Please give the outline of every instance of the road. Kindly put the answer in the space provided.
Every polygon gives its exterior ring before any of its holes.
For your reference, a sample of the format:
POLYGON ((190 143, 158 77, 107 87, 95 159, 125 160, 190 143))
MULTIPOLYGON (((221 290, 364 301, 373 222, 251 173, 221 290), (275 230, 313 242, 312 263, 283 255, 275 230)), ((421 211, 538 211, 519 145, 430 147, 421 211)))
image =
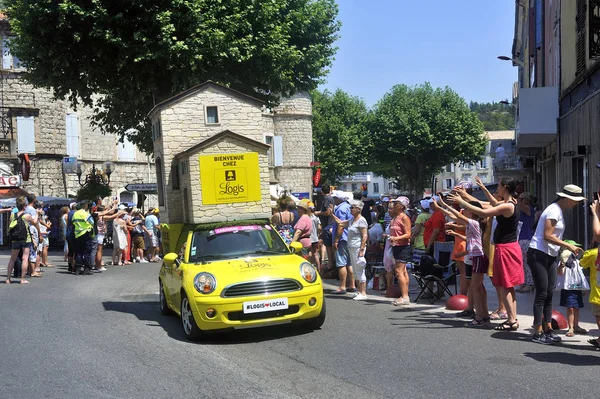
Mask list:
MULTIPOLYGON (((0 332, 3 342, 0 360, 0 398, 246 398, 432 398, 479 397, 494 398, 537 397, 542 393, 553 396, 594 397, 600 382, 600 353, 574 341, 551 347, 531 343, 529 331, 524 325, 518 333, 469 328, 442 308, 420 305, 400 309, 383 302, 355 302, 347 298, 327 297, 328 317, 322 329, 309 333, 283 328, 246 330, 213 337, 201 344, 185 341, 178 318, 161 316, 158 309, 157 264, 137 264, 127 267, 112 267, 106 272, 92 276, 73 276, 67 273, 58 255, 51 260, 60 267, 46 270, 43 278, 33 279, 28 286, 0 284, 0 332)), ((0 257, 3 267, 7 260, 6 253, 0 257)))

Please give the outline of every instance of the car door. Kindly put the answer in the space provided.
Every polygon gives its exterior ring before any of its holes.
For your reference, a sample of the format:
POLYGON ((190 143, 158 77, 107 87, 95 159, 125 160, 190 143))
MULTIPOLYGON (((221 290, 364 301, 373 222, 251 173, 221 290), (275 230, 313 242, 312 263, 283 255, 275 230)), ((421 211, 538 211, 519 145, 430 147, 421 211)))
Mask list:
MULTIPOLYGON (((181 304, 181 296, 182 278, 183 274, 181 268, 174 264, 170 268, 170 293, 172 306, 173 306, 179 309, 181 304)), ((188 250, 187 252, 188 245, 188 241, 189 231, 182 233, 178 247, 180 249, 178 254, 179 256, 178 258, 181 263, 184 263, 188 261, 188 250)))

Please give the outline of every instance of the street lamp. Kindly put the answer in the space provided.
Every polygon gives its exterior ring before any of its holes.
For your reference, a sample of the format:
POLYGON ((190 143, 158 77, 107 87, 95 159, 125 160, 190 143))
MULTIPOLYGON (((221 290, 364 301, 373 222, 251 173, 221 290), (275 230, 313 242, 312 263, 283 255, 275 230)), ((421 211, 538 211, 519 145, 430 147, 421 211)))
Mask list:
POLYGON ((106 174, 108 182, 109 185, 110 183, 110 177, 113 172, 114 172, 116 166, 113 162, 107 161, 102 164, 102 169, 105 174, 106 174))
POLYGON ((519 60, 519 59, 506 56, 498 56, 497 58, 504 61, 512 61, 512 62, 520 67, 524 68, 524 64, 523 61, 519 60))
POLYGON ((86 168, 87 169, 86 165, 82 162, 78 161, 76 165, 76 173, 78 177, 78 181, 80 185, 82 185, 81 181, 81 177, 85 172, 86 168))

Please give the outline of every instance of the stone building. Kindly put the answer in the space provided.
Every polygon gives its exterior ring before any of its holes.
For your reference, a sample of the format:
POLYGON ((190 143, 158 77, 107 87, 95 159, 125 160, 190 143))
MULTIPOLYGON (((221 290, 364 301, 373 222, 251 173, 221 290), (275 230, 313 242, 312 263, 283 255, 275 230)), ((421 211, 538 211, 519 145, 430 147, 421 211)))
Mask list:
MULTIPOLYGON (((284 99, 275 109, 268 109, 262 101, 213 82, 205 82, 160 103, 148 114, 152 121, 158 190, 158 198, 162 219, 170 223, 200 223, 221 221, 239 218, 271 217, 270 201, 271 187, 279 186, 290 192, 311 192, 312 130, 312 106, 309 94, 303 93, 284 99), (252 153, 257 155, 257 160, 248 167, 247 179, 257 178, 250 186, 256 184, 256 195, 240 201, 215 201, 207 197, 209 188, 214 184, 207 181, 213 177, 203 174, 211 165, 201 166, 201 157, 210 154, 216 162, 214 167, 223 169, 219 174, 227 172, 224 165, 229 165, 228 160, 219 158, 225 154, 235 154, 244 163, 252 153)), ((233 159, 232 170, 239 166, 233 159)))
POLYGON ((153 159, 138 151, 131 142, 119 143, 115 136, 102 134, 90 125, 91 109, 83 107, 73 110, 67 101, 56 101, 49 90, 34 88, 22 79, 23 69, 19 60, 11 54, 8 46, 11 36, 9 23, 5 16, 0 14, 0 31, 3 55, 0 74, 0 172, 3 176, 18 175, 18 184, 4 185, 4 189, 0 194, 0 198, 9 198, 23 192, 19 189, 45 196, 64 197, 75 195, 80 186, 76 174, 62 174, 62 161, 64 157, 75 157, 87 167, 81 179, 82 183, 94 164, 99 169, 106 160, 115 163, 115 169, 110 178, 110 186, 114 195, 118 195, 122 201, 137 202, 137 194, 126 192, 125 185, 135 183, 155 183, 153 159), (28 167, 30 173, 21 173, 28 167))

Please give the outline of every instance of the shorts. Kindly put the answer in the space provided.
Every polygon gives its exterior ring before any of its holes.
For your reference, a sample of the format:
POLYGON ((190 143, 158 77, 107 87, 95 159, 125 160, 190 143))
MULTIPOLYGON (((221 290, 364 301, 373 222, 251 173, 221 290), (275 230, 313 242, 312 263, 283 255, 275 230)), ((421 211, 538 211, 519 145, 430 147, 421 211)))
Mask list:
POLYGON ((600 305, 592 303, 591 304, 591 309, 592 313, 596 318, 600 318, 600 305))
POLYGON ((401 245, 399 246, 392 246, 393 255, 396 262, 406 263, 411 261, 412 259, 412 249, 410 245, 401 245))
POLYGON ((132 236, 134 247, 136 249, 145 249, 145 243, 143 235, 135 235, 137 236, 132 236))
POLYGON ((582 291, 578 290, 569 290, 561 289, 560 300, 560 306, 579 309, 584 307, 582 291))
POLYGON ((49 247, 49 239, 48 237, 44 237, 43 240, 42 245, 43 243, 43 247, 49 247))
POLYGON ((323 244, 327 247, 332 247, 333 245, 332 231, 333 225, 328 225, 322 230, 320 239, 321 238, 323 240, 323 244))
POLYGON ((149 243, 151 247, 159 247, 159 240, 156 234, 153 234, 153 235, 149 237, 149 243))
POLYGON ((359 257, 360 247, 349 247, 348 250, 351 266, 352 264, 355 279, 362 283, 364 283, 367 281, 365 272, 366 266, 366 262, 364 261, 364 257, 361 258, 362 262, 358 262, 359 257))
POLYGON ((104 241, 105 235, 101 234, 98 234, 94 239, 97 244, 99 245, 103 245, 104 241))
POLYGON ((486 274, 488 270, 489 262, 487 256, 483 255, 481 256, 475 256, 471 257, 472 263, 472 273, 482 274, 486 274))
POLYGON ((346 241, 339 241, 338 244, 338 248, 335 252, 336 265, 338 268, 341 267, 349 266, 350 264, 349 259, 349 255, 346 241))
POLYGON ((32 262, 36 262, 37 260, 37 245, 32 244, 34 243, 29 242, 29 261, 32 262))
POLYGON ((14 250, 19 250, 27 248, 29 248, 29 243, 25 241, 13 241, 11 244, 11 249, 14 250))

